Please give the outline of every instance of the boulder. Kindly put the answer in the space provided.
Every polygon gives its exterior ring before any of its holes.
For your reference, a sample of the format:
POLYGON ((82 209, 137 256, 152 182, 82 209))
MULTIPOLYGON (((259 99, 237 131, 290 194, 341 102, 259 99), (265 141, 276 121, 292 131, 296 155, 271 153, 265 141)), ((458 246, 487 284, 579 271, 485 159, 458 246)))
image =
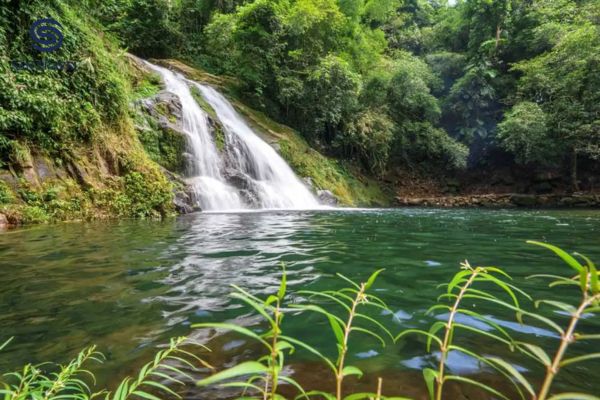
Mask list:
POLYGON ((2 230, 7 229, 10 225, 8 220, 5 214, 0 213, 0 230, 2 230))
POLYGON ((317 192, 317 196, 321 204, 329 206, 334 206, 338 205, 339 202, 335 195, 330 191, 328 190, 318 190, 317 192))

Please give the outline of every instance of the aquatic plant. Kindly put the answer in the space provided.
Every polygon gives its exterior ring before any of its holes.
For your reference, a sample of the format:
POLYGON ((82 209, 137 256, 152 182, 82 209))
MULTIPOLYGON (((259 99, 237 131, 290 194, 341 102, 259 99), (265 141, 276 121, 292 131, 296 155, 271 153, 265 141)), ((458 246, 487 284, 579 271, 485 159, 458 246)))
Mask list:
POLYGON ((535 308, 545 305, 569 315, 571 319, 565 329, 540 312, 529 311, 520 306, 517 294, 532 300, 527 294, 507 281, 512 279, 507 273, 495 267, 471 267, 468 262, 462 263, 462 270, 455 275, 447 286, 446 293, 442 294, 438 300, 445 298, 453 300, 453 305, 437 304, 428 309, 428 313, 440 310, 449 313, 446 321, 436 321, 428 331, 413 329, 403 331, 396 337, 396 341, 409 334, 418 334, 427 337, 427 350, 430 351, 431 343, 435 342, 439 347, 440 357, 438 369, 424 368, 423 374, 431 400, 439 400, 443 399, 444 385, 448 380, 474 385, 500 398, 511 400, 508 395, 484 383, 462 376, 447 374, 445 370, 449 351, 457 351, 472 357, 508 378, 521 399, 527 398, 525 392, 534 400, 545 400, 578 399, 587 400, 599 398, 585 393, 562 393, 549 397, 552 384, 562 367, 600 357, 599 352, 589 352, 580 356, 565 358, 569 345, 578 340, 600 340, 599 334, 578 334, 575 329, 583 314, 600 311, 600 288, 597 269, 589 258, 576 253, 586 264, 581 263, 560 248, 544 243, 529 241, 529 243, 544 247, 551 250, 578 273, 572 277, 565 277, 557 275, 534 275, 529 278, 548 278, 553 279, 549 286, 568 285, 578 287, 581 293, 581 300, 578 306, 559 301, 547 299, 535 301, 535 308), (477 300, 489 303, 514 312, 517 319, 521 324, 524 318, 530 318, 557 332, 561 342, 552 359, 543 348, 535 344, 516 340, 504 329, 490 318, 474 310, 463 307, 464 299, 477 300), (455 344, 456 334, 459 330, 465 330, 500 342, 543 365, 546 370, 545 376, 539 388, 535 389, 534 383, 518 371, 513 365, 501 358, 482 355, 477 352, 455 344), (493 332, 457 322, 456 318, 460 313, 480 321, 494 330, 493 332), (481 288, 474 288, 475 284, 485 282, 500 288, 510 298, 508 302, 491 293, 489 289, 481 288), (439 331, 444 333, 442 337, 438 336, 439 331))
MULTIPOLYGON (((142 367, 137 377, 125 377, 114 392, 103 390, 94 393, 89 384, 84 380, 85 375, 95 383, 94 374, 84 367, 91 361, 102 363, 105 359, 104 355, 96 350, 95 346, 88 347, 80 352, 75 358, 65 365, 57 365, 47 362, 35 365, 31 364, 25 365, 21 371, 4 374, 8 379, 0 391, 0 395, 5 400, 63 400, 67 399, 78 400, 89 400, 97 397, 104 396, 106 400, 121 400, 134 399, 161 400, 152 392, 160 391, 176 398, 182 398, 163 382, 169 382, 184 385, 178 377, 192 378, 179 365, 183 365, 195 369, 193 364, 188 360, 192 359, 207 367, 211 367, 207 363, 192 353, 182 348, 187 339, 184 337, 172 338, 167 348, 158 352, 153 360, 142 367), (46 372, 56 368, 56 372, 46 372)), ((9 344, 12 339, 9 339, 0 347, 0 351, 9 344)))

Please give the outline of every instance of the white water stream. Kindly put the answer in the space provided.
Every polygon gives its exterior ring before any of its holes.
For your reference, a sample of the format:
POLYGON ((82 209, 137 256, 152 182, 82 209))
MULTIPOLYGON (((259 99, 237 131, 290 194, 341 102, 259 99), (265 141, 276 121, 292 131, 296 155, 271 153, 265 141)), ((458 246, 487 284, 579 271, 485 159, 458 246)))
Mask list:
POLYGON ((195 200, 203 210, 210 211, 249 209, 313 209, 321 207, 316 198, 272 147, 256 135, 227 99, 212 87, 188 80, 180 74, 152 64, 146 63, 150 68, 161 75, 167 90, 178 96, 182 105, 183 129, 187 137, 188 150, 190 156, 186 172, 186 180, 193 189, 195 200), (195 85, 199 90, 206 101, 214 110, 225 131, 225 148, 220 153, 216 146, 207 114, 197 103, 191 93, 190 85, 195 85))

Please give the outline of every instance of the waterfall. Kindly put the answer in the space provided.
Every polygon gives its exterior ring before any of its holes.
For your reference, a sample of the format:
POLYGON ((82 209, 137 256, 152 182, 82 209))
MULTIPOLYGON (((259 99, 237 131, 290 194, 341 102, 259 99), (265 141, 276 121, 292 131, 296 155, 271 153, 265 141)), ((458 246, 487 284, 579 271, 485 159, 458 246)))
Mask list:
POLYGON ((319 207, 318 201, 275 150, 255 133, 235 110, 229 101, 212 87, 188 80, 182 74, 145 62, 151 69, 160 74, 168 91, 173 93, 180 99, 182 106, 183 130, 186 135, 188 151, 190 155, 186 169, 186 181, 193 191, 194 199, 202 209, 208 211, 254 209, 314 209, 319 207), (218 121, 224 129, 225 147, 220 154, 214 141, 208 115, 198 104, 191 93, 191 86, 197 87, 205 100, 215 111, 218 121))

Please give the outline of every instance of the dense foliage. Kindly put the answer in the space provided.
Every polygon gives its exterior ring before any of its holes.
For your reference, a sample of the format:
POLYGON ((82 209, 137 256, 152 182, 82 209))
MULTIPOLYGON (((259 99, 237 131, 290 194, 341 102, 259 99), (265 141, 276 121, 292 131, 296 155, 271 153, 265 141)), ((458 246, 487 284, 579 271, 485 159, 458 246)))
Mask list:
POLYGON ((490 168, 506 162, 572 172, 573 184, 577 188, 576 170, 579 163, 592 172, 600 153, 599 103, 600 5, 594 0, 460 0, 456 1, 426 0, 179 0, 114 0, 97 4, 94 10, 133 52, 146 56, 175 56, 185 58, 212 71, 238 77, 241 94, 275 118, 300 130, 313 144, 342 157, 357 159, 377 175, 395 166, 428 167, 434 171, 465 167, 468 158, 470 168, 490 168))
POLYGON ((0 198, 0 210, 11 223, 29 223, 108 216, 138 217, 163 216, 171 212, 171 185, 146 156, 141 146, 136 144, 129 104, 132 99, 131 83, 134 79, 125 57, 111 38, 103 35, 100 25, 88 16, 80 4, 58 1, 7 2, 0 3, 0 172, 10 185, 3 182, 0 198), (29 29, 36 20, 51 18, 61 27, 62 46, 51 53, 35 50, 29 29), (46 178, 38 180, 32 170, 39 165, 46 178), (109 171, 118 176, 111 180, 109 171))

